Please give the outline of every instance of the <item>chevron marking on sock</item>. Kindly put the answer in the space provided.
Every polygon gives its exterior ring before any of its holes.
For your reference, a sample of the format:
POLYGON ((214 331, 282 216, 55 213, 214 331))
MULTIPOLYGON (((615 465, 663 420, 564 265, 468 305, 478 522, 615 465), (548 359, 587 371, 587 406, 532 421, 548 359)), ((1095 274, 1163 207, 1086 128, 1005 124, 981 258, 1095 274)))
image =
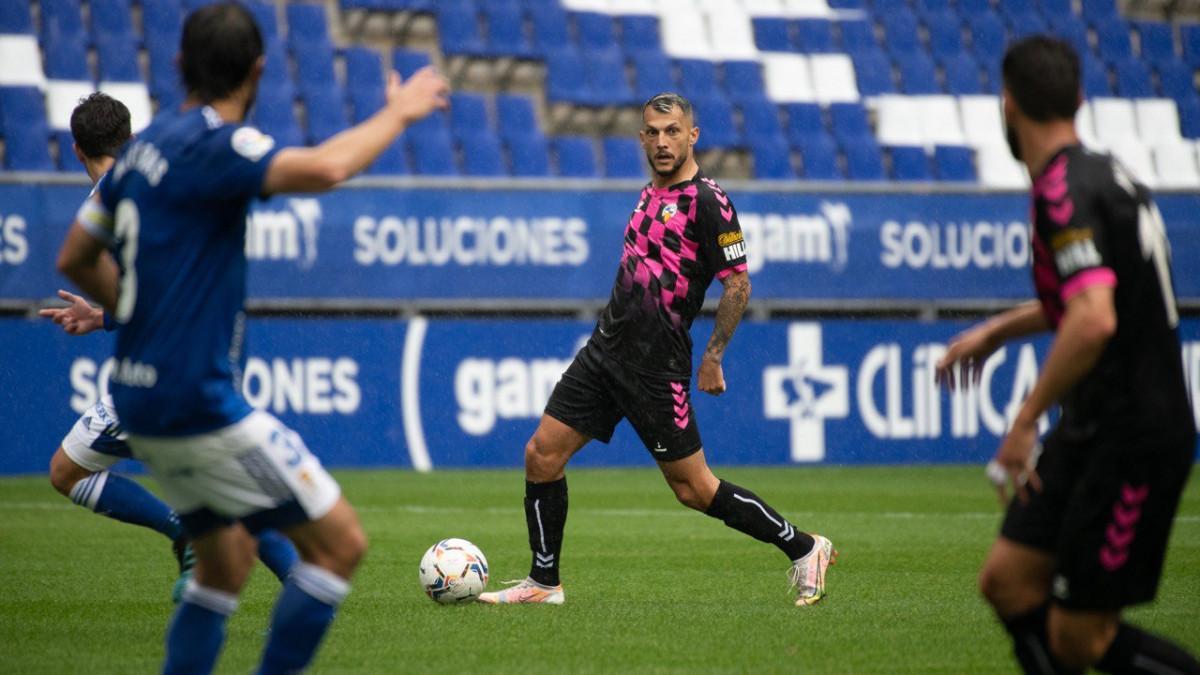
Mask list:
POLYGON ((555 554, 547 554, 535 553, 535 558, 536 560, 535 565, 539 568, 546 569, 554 567, 555 554))
POLYGON ((785 541, 791 541, 794 537, 795 532, 791 524, 785 521, 783 530, 779 531, 779 536, 785 541))

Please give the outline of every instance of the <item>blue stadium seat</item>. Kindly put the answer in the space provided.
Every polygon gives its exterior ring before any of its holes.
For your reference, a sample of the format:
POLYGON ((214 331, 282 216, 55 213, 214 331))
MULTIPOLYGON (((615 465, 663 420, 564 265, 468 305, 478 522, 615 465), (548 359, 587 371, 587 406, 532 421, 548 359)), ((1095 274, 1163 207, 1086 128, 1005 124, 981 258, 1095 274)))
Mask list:
POLYGON ((916 0, 915 7, 919 15, 926 17, 937 14, 941 14, 949 11, 953 12, 953 6, 951 0, 916 0))
MULTIPOLYGON (((281 41, 275 40, 264 43, 264 69, 261 82, 265 84, 271 84, 279 86, 292 86, 292 78, 290 73, 288 56, 281 41)), ((168 58, 173 61, 174 55, 178 50, 177 44, 174 48, 167 46, 164 50, 164 55, 169 54, 168 58)))
POLYGON ((83 173, 86 169, 75 154, 73 148, 73 137, 69 131, 55 131, 50 134, 55 141, 58 148, 58 152, 56 168, 61 172, 66 172, 83 173))
POLYGON ((337 133, 347 128, 346 103, 340 88, 335 85, 307 89, 302 96, 305 106, 307 121, 307 142, 311 145, 317 145, 337 133))
POLYGON ((519 177, 546 177, 551 175, 550 169, 548 143, 544 137, 539 134, 509 138, 506 142, 513 175, 519 177))
POLYGON ((896 180, 905 181, 930 181, 933 177, 928 158, 923 147, 907 146, 894 146, 889 149, 892 166, 891 177, 896 180))
POLYGON ((762 180, 789 180, 797 177, 791 162, 790 152, 785 143, 757 142, 751 144, 750 148, 753 159, 753 177, 762 180))
POLYGON ((679 83, 680 93, 690 98, 706 98, 723 97, 717 81, 717 73, 715 63, 709 60, 689 59, 680 59, 675 62, 679 73, 679 83))
POLYGON ((1016 13, 1011 13, 1008 15, 1010 28, 1014 39, 1040 33, 1046 33, 1048 30, 1047 24, 1039 13, 1035 10, 1016 13))
POLYGON ((1156 96, 1152 83, 1149 69, 1144 62, 1135 58, 1127 58, 1114 63, 1114 71, 1116 78, 1116 92, 1119 96, 1127 98, 1150 98, 1156 96))
MULTIPOLYGON (((439 42, 442 52, 448 56, 480 56, 488 53, 480 32, 478 16, 470 3, 456 3, 439 4, 436 16, 439 42)), ((422 165, 421 161, 414 161, 414 168, 421 174, 422 165)))
POLYGON ((499 136, 508 142, 518 138, 542 137, 543 133, 539 128, 532 100, 527 96, 511 94, 498 94, 495 99, 499 136))
POLYGON ((898 60, 897 64, 900 75, 901 89, 904 93, 915 95, 936 94, 943 92, 937 80, 935 65, 931 58, 923 52, 915 52, 906 55, 898 60))
POLYGON ((752 146, 756 144, 786 144, 778 114, 778 108, 773 104, 766 102, 743 104, 740 107, 744 131, 748 144, 752 146))
POLYGON ((1087 0, 1081 3, 1083 18, 1089 23, 1093 25, 1106 22, 1111 19, 1118 18, 1119 16, 1115 0, 1087 0))
POLYGON ((800 51, 808 53, 829 53, 838 51, 835 45, 832 22, 824 19, 800 19, 795 22, 795 30, 800 51))
POLYGON ((661 40, 660 36, 658 18, 653 16, 626 15, 618 17, 617 21, 620 28, 620 47, 627 54, 633 54, 646 51, 661 52, 661 40))
POLYGON ((1002 60, 993 58, 980 61, 985 74, 985 84, 984 89, 985 93, 999 95, 1002 89, 1002 71, 1001 73, 1002 60))
POLYGON ((923 47, 919 38, 919 25, 916 17, 910 10, 905 9, 888 12, 881 17, 885 30, 887 51, 898 58, 905 55, 923 52, 923 47))
POLYGON ((759 50, 785 52, 796 51, 790 32, 790 25, 788 20, 780 17, 762 17, 753 19, 753 27, 756 45, 759 50))
POLYGON ((617 49, 617 44, 613 18, 606 14, 587 12, 579 12, 574 14, 578 43, 582 51, 590 54, 599 51, 608 51, 617 49))
POLYGON ((1053 25, 1065 18, 1069 17, 1076 18, 1071 4, 1071 0, 1039 0, 1039 5, 1042 13, 1049 21, 1053 25))
POLYGON ((843 144, 847 165, 847 178, 851 180, 885 180, 881 150, 873 138, 867 138, 843 144))
POLYGON ((260 87, 251 116, 252 123, 265 133, 274 137, 278 146, 284 147, 302 145, 301 132, 295 116, 290 88, 281 87, 277 89, 260 87))
POLYGON ((67 35, 48 39, 43 44, 44 71, 47 78, 55 80, 94 81, 88 67, 86 46, 82 36, 71 36, 67 35))
POLYGON ((94 39, 122 39, 128 41, 135 41, 129 0, 89 0, 91 28, 94 39))
POLYGON ((597 101, 589 84, 587 61, 575 50, 559 50, 546 54, 545 94, 547 101, 557 103, 567 103, 579 105, 593 105, 597 101))
POLYGON ((977 182, 977 175, 974 163, 974 153, 970 148, 958 146, 937 146, 935 149, 934 158, 937 169, 936 176, 938 180, 962 182, 977 182))
POLYGON ((486 48, 490 54, 498 56, 509 56, 522 59, 532 58, 537 53, 525 32, 523 12, 515 5, 484 3, 482 6, 485 19, 487 39, 486 48))
POLYGON ((1097 51, 1101 58, 1108 62, 1113 62, 1132 57, 1133 55, 1129 26, 1123 19, 1115 18, 1096 26, 1097 42, 1097 51))
POLYGON ((347 96, 350 106, 352 124, 360 123, 378 111, 386 103, 383 86, 373 89, 362 87, 352 87, 347 89, 347 96))
POLYGON ((1182 54, 1184 62, 1193 68, 1200 68, 1200 24, 1180 24, 1179 26, 1182 54))
POLYGON ((328 42, 330 38, 327 24, 324 4, 302 3, 293 2, 286 5, 286 13, 288 32, 288 44, 294 52, 298 43, 310 43, 320 41, 328 42))
POLYGON ((21 135, 15 131, 39 126, 45 129, 46 123, 45 101, 41 92, 37 87, 0 87, 0 130, 7 130, 9 136, 21 135))
MULTIPOLYGON (((157 0, 152 2, 142 2, 142 11, 143 35, 147 42, 156 34, 168 34, 178 36, 182 26, 183 14, 179 0, 157 0)), ((178 46, 178 41, 176 41, 176 49, 178 46)))
POLYGON ((852 55, 863 52, 877 50, 879 45, 876 39, 873 26, 869 21, 861 19, 839 21, 842 48, 852 55))
POLYGON ((1082 68, 1084 93, 1088 97, 1111 96, 1113 93, 1107 69, 1102 62, 1094 58, 1084 58, 1082 68))
POLYGON ((400 74, 402 78, 407 79, 423 67, 431 65, 431 58, 428 52, 417 50, 412 50, 397 48, 393 50, 393 68, 400 74))
POLYGON ((0 34, 33 34, 33 26, 30 8, 31 4, 27 2, 5 2, 0 4, 0 34))
POLYGON ((957 6, 960 13, 969 20, 992 11, 992 5, 991 0, 957 0, 957 6))
POLYGON ((410 125, 406 130, 415 135, 450 135, 449 115, 444 111, 435 111, 426 117, 410 125))
POLYGON ((41 35, 43 40, 64 36, 84 36, 84 31, 79 0, 42 0, 39 4, 40 11, 41 35))
POLYGON ((804 178, 812 180, 839 180, 844 177, 838 163, 836 143, 826 134, 818 134, 804 139, 798 147, 802 165, 804 178))
POLYGON ((1010 18, 1014 15, 1029 13, 1031 12, 1040 14, 1039 7, 1034 0, 1004 0, 998 3, 997 8, 1005 15, 1010 18))
POLYGON ((1156 62, 1174 60, 1176 57, 1173 32, 1170 25, 1164 22, 1154 21, 1140 21, 1135 23, 1140 39, 1140 54, 1144 60, 1156 62))
POLYGON ((982 61, 989 60, 998 60, 998 56, 1003 54, 1007 41, 1005 26, 996 15, 989 11, 973 18, 970 28, 972 43, 972 50, 976 57, 982 61))
POLYGON ((588 56, 587 81, 594 104, 600 106, 616 106, 633 105, 642 102, 635 97, 625 72, 624 62, 618 50, 592 52, 588 56))
POLYGON ((184 92, 181 84, 176 86, 164 88, 152 94, 158 105, 158 110, 169 110, 177 108, 184 102, 184 92))
POLYGON ((1050 23, 1049 28, 1051 33, 1063 39, 1072 45, 1078 54, 1085 55, 1092 52, 1089 42, 1086 25, 1076 16, 1069 14, 1068 15, 1054 18, 1050 23))
POLYGON ((621 137, 606 137, 601 140, 604 157, 604 176, 608 178, 634 178, 641 179, 645 178, 647 171, 646 157, 641 147, 637 141, 631 138, 621 137))
POLYGON ((430 176, 455 176, 459 175, 454 148, 448 132, 436 133, 419 133, 415 132, 404 134, 415 174, 430 176))
POLYGON ((119 37, 100 39, 97 44, 97 56, 100 80, 112 82, 139 82, 143 80, 138 64, 136 46, 131 42, 119 37))
MULTIPOLYGON (((264 41, 279 39, 279 31, 276 10, 276 3, 263 0, 241 0, 253 16, 255 21, 259 28, 264 41)), ((143 5, 148 4, 149 0, 143 0, 143 5)), ((328 39, 327 33, 324 38, 328 39)))
POLYGON ((183 0, 183 5, 182 5, 185 15, 190 13, 207 5, 212 4, 218 0, 183 0))
POLYGON ((870 3, 875 14, 878 16, 898 11, 906 10, 910 10, 910 4, 908 0, 871 0, 870 3))
POLYGON ((787 119, 787 137, 793 148, 800 148, 804 140, 817 136, 828 136, 821 107, 814 103, 793 103, 783 106, 787 119))
POLYGON ((5 156, 4 167, 9 170, 18 171, 54 171, 55 167, 50 158, 48 140, 49 136, 45 124, 40 126, 24 127, 20 134, 10 134, 5 140, 5 156))
POLYGON ((637 98, 644 101, 657 94, 666 91, 675 90, 677 86, 674 78, 671 64, 667 57, 660 52, 648 52, 633 55, 630 60, 634 70, 635 84, 634 90, 637 98))
POLYGON ((930 38, 930 50, 936 58, 948 58, 960 54, 964 49, 964 42, 962 38, 962 25, 956 13, 949 11, 929 15, 926 20, 930 38))
POLYGON ((946 91, 951 94, 960 95, 980 94, 984 92, 981 80, 981 73, 979 65, 971 55, 965 51, 958 55, 948 58, 942 62, 945 78, 946 91))
POLYGON ((827 4, 834 9, 841 9, 864 10, 864 4, 863 0, 828 0, 827 4))
POLYGON ((1160 92, 1162 96, 1178 100, 1194 95, 1196 91, 1193 72, 1191 68, 1179 60, 1158 62, 1157 69, 1160 86, 1160 92))
POLYGON ((553 143, 558 171, 558 175, 565 177, 580 177, 589 178, 597 176, 597 165, 593 140, 589 137, 559 137, 554 139, 553 143))
POLYGON ((404 145, 404 138, 395 141, 385 149, 367 169, 366 173, 372 175, 406 175, 410 173, 404 145))
POLYGON ((492 133, 493 128, 488 119, 486 101, 482 95, 469 93, 453 93, 450 97, 450 126, 452 134, 456 139, 460 139, 483 132, 492 133))
POLYGON ((541 53, 562 50, 571 46, 569 39, 570 31, 567 13, 559 4, 549 4, 528 12, 532 27, 532 35, 535 48, 541 53))
POLYGON ((732 105, 724 98, 692 98, 697 125, 700 129, 700 136, 695 147, 699 150, 740 147, 742 143, 742 136, 735 122, 732 105))
POLYGON ((292 55, 296 65, 296 84, 303 91, 312 88, 323 88, 335 84, 334 56, 331 44, 326 41, 319 41, 308 44, 294 41, 290 43, 292 55))
POLYGON ((722 73, 723 89, 729 99, 740 103, 750 101, 765 101, 766 97, 765 87, 761 65, 755 61, 725 61, 722 67, 722 73))
POLYGON ((1177 102, 1177 108, 1180 120, 1181 133, 1185 138, 1194 139, 1200 139, 1200 96, 1193 92, 1192 96, 1177 102))
POLYGON ((509 175, 502 149, 499 139, 489 132, 475 134, 461 138, 459 144, 463 162, 463 174, 468 176, 489 177, 500 177, 509 175))
POLYGON ((373 49, 362 47, 346 47, 343 52, 346 77, 346 84, 348 89, 363 88, 382 88, 386 82, 382 64, 382 60, 378 52, 373 49))
POLYGON ((884 94, 894 93, 896 89, 892 73, 892 66, 890 60, 879 50, 860 52, 852 56, 855 68, 857 85, 861 95, 868 97, 884 94))
POLYGON ((865 107, 860 103, 854 102, 832 103, 829 110, 833 134, 838 141, 844 144, 855 140, 874 137, 870 128, 865 107))

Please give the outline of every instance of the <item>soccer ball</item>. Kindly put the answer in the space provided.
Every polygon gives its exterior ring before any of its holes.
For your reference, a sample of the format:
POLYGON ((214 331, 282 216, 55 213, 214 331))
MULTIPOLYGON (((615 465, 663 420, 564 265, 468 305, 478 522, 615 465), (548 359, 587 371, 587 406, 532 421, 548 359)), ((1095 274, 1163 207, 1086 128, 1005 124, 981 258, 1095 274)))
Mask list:
POLYGON ((427 595, 436 602, 444 604, 466 603, 476 600, 486 586, 488 578, 488 563, 480 549, 465 539, 451 538, 437 542, 426 551, 419 565, 419 579, 427 595))

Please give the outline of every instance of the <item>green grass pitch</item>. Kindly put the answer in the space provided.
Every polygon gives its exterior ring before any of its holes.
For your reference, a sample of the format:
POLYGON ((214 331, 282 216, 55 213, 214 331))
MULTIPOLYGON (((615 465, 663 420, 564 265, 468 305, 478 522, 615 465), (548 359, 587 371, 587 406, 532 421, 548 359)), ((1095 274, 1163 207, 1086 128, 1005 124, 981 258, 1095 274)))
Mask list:
MULTIPOLYGON (((523 478, 515 471, 434 472, 352 471, 336 473, 347 495, 360 510, 372 548, 312 670, 317 673, 468 672, 559 673, 674 672, 1015 673, 1007 641, 975 590, 976 571, 996 531, 1000 511, 979 467, 721 469, 718 473, 759 493, 800 527, 832 538, 842 556, 829 575, 830 595, 817 608, 794 608, 786 591, 786 563, 778 551, 678 505, 655 470, 577 470, 569 473, 571 506, 562 563, 567 602, 561 607, 438 606, 426 598, 417 584, 417 563, 425 548, 440 538, 460 535, 478 544, 490 560, 492 589, 527 572, 529 556, 521 507, 523 478)), ((174 567, 167 542, 155 533, 100 518, 68 503, 40 477, 0 479, 0 673, 150 673, 159 667, 174 567)), ((1130 613, 1133 619, 1200 651, 1200 488, 1192 479, 1177 521, 1158 602, 1130 613)), ((239 613, 231 620, 219 673, 250 673, 261 649, 277 581, 260 565, 246 590, 239 613)))

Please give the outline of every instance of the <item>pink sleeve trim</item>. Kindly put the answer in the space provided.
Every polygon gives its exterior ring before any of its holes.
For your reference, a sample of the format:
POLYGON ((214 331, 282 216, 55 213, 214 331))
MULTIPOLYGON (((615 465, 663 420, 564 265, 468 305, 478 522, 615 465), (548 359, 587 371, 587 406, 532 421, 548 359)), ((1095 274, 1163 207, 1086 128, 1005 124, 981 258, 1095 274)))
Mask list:
POLYGON ((742 263, 719 271, 716 276, 718 280, 723 280, 731 274, 736 273, 746 272, 748 268, 746 263, 742 263))
POLYGON ((1117 284, 1117 279, 1113 270, 1107 267, 1100 267, 1087 270, 1080 273, 1073 277, 1062 286, 1061 295, 1064 302, 1068 301, 1077 294, 1093 286, 1105 286, 1113 289, 1117 284))

